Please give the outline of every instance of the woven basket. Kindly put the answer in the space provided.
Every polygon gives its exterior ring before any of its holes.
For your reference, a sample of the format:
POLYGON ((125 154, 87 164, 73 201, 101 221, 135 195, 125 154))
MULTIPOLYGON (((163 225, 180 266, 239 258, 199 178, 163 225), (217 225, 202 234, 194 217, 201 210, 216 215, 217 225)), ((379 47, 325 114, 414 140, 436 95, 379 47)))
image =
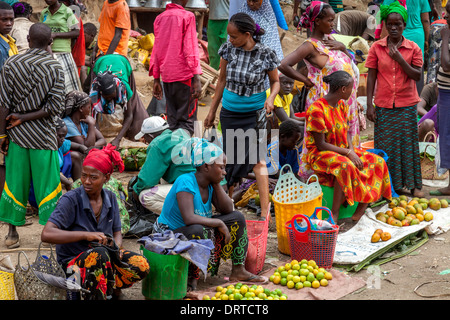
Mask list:
POLYGON ((438 174, 436 166, 435 161, 430 159, 427 155, 427 148, 434 148, 436 151, 436 143, 426 142, 428 135, 434 136, 434 141, 438 140, 433 132, 429 132, 425 137, 423 143, 427 143, 423 151, 423 155, 421 152, 420 157, 421 169, 422 179, 433 180, 446 180, 449 175, 448 170, 445 174, 441 175, 438 174))
POLYGON ((67 291, 50 285, 42 281, 36 276, 35 272, 40 272, 66 278, 66 276, 64 272, 57 262, 54 256, 52 246, 50 257, 45 256, 40 254, 40 251, 41 243, 38 249, 38 253, 35 262, 31 265, 24 251, 19 252, 17 266, 14 275, 14 282, 17 294, 19 300, 66 300, 67 291), (22 254, 25 258, 27 263, 26 267, 21 266, 20 259, 22 254))

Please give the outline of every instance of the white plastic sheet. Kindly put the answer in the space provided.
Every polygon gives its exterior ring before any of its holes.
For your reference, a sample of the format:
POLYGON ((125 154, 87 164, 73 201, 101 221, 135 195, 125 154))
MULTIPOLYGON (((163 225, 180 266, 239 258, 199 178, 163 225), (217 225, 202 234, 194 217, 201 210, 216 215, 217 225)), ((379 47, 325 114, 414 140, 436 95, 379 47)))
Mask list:
POLYGON ((387 204, 380 209, 374 212, 369 208, 366 213, 355 226, 346 232, 338 235, 334 259, 334 264, 349 265, 359 264, 371 256, 377 254, 377 252, 408 236, 409 235, 426 228, 427 234, 432 234, 439 232, 447 231, 450 226, 450 208, 444 209, 438 211, 428 210, 434 214, 434 220, 427 222, 424 221, 417 225, 405 227, 395 227, 377 220, 375 216, 379 212, 384 212, 390 209, 387 204), (381 241, 374 243, 371 242, 372 235, 376 229, 381 229, 391 234, 391 239, 387 241, 381 241))

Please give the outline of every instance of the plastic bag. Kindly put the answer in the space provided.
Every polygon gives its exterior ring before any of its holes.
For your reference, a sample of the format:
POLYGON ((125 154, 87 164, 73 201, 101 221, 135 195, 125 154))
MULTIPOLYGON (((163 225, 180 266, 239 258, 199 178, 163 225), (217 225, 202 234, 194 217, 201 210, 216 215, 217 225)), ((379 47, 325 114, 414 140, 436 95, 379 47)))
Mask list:
POLYGON ((133 214, 130 218, 130 230, 126 233, 124 237, 128 238, 133 237, 137 237, 139 238, 153 233, 153 221, 155 221, 157 217, 155 214, 151 213, 146 214, 142 213, 137 214, 134 212, 129 212, 131 216, 133 214))
POLYGON ((153 233, 153 225, 159 215, 146 209, 140 202, 140 201, 133 196, 133 186, 137 181, 137 176, 133 176, 130 180, 128 184, 128 194, 130 194, 129 201, 131 205, 128 211, 130 218, 130 228, 124 236, 126 238, 138 237, 139 238, 146 236, 153 233))
POLYGON ((437 138, 436 145, 436 149, 435 160, 436 170, 439 176, 440 176, 444 175, 447 171, 449 169, 445 168, 441 168, 440 165, 440 156, 439 139, 439 135, 437 138))

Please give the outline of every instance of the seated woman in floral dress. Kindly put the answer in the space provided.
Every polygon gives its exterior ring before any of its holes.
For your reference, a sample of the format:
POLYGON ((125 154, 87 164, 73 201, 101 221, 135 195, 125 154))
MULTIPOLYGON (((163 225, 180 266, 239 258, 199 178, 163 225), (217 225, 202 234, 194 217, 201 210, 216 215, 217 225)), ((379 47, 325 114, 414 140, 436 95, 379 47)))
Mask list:
POLYGON ((330 88, 329 92, 310 106, 306 114, 306 131, 305 144, 307 148, 307 158, 308 164, 318 177, 320 184, 334 188, 332 211, 334 222, 338 219, 340 206, 346 201, 349 205, 359 202, 356 210, 352 218, 357 221, 362 217, 369 203, 376 201, 383 197, 391 200, 392 194, 388 168, 383 158, 377 155, 354 148, 349 138, 348 129, 348 106, 345 102, 352 93, 353 79, 351 75, 345 71, 337 71, 323 78, 330 88))

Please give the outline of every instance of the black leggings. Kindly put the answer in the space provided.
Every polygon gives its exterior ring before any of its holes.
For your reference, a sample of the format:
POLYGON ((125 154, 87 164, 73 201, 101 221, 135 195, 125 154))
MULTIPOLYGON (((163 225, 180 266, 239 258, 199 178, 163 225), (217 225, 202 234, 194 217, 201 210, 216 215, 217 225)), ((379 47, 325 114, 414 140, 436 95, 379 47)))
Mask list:
MULTIPOLYGON (((222 220, 228 228, 231 238, 229 243, 225 244, 224 239, 225 241, 224 235, 215 228, 206 227, 198 224, 186 226, 174 230, 174 233, 182 233, 189 239, 211 239, 215 247, 211 255, 208 266, 208 270, 212 276, 217 275, 217 274, 221 259, 225 260, 230 259, 234 265, 244 264, 247 253, 248 245, 248 238, 245 218, 240 211, 234 211, 228 214, 215 215, 211 218, 214 218, 222 220)), ((198 279, 200 269, 191 263, 189 267, 189 278, 193 278, 198 279)))

